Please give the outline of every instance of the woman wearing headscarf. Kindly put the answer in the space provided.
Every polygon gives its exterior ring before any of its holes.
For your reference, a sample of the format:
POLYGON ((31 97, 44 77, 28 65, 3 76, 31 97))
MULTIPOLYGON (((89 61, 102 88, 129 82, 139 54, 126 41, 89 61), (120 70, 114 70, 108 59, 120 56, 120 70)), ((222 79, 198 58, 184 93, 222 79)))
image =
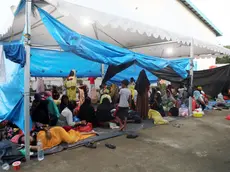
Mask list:
POLYGON ((38 77, 37 80, 37 84, 36 93, 43 93, 45 90, 44 80, 40 77, 38 77))
POLYGON ((138 93, 137 98, 137 112, 139 112, 140 113, 142 118, 144 119, 147 118, 149 108, 148 97, 148 92, 150 84, 150 83, 144 70, 143 69, 140 73, 136 83, 135 88, 136 89, 138 93))
POLYGON ((65 79, 64 85, 67 91, 67 96, 68 96, 70 101, 75 101, 75 103, 77 99, 76 95, 77 83, 76 72, 75 70, 71 70, 69 75, 66 80, 65 79))
POLYGON ((53 86, 52 92, 52 96, 53 100, 58 100, 60 97, 60 95, 57 89, 57 86, 53 86))
POLYGON ((159 87, 156 87, 155 103, 155 109, 153 110, 157 110, 163 117, 166 116, 163 106, 162 101, 162 94, 159 87))
POLYGON ((33 122, 36 122, 44 124, 49 124, 49 118, 48 103, 50 103, 46 100, 42 100, 41 97, 41 95, 37 93, 34 96, 34 100, 32 104, 32 106, 30 110, 31 118, 33 122))
POLYGON ((49 124, 50 126, 54 126, 56 125, 58 120, 60 116, 59 110, 56 104, 54 103, 51 92, 47 91, 44 94, 45 101, 46 99, 48 102, 48 108, 50 120, 49 124))
POLYGON ((78 118, 80 118, 80 120, 84 120, 93 124, 94 125, 98 124, 97 123, 96 119, 95 112, 94 108, 91 103, 91 99, 88 97, 87 97, 84 102, 81 106, 79 112, 78 118))
POLYGON ((102 96, 101 95, 100 103, 101 105, 104 98, 110 99, 109 100, 111 104, 112 102, 112 100, 110 95, 108 94, 110 93, 108 89, 105 89, 102 96))
POLYGON ((114 108, 110 102, 111 101, 107 98, 105 98, 101 101, 103 102, 97 107, 96 118, 97 116, 97 121, 100 122, 105 122, 110 121, 114 119, 114 117, 113 117, 111 112, 114 108))
POLYGON ((67 95, 63 95, 61 99, 61 102, 59 107, 59 111, 60 113, 67 107, 72 113, 74 110, 74 108, 77 107, 72 104, 72 102, 71 104, 67 95))
POLYGON ((202 108, 203 111, 206 107, 206 105, 203 97, 200 90, 199 91, 198 87, 195 87, 195 89, 193 93, 193 96, 197 104, 201 106, 202 108))

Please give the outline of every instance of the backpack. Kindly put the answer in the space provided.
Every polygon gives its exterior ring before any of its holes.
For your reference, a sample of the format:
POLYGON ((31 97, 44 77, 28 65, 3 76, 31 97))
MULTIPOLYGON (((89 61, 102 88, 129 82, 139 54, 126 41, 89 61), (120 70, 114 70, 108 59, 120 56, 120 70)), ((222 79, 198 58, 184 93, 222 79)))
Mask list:
POLYGON ((136 123, 141 123, 142 121, 142 120, 139 113, 135 111, 131 111, 133 110, 129 111, 127 119, 129 120, 133 120, 135 124, 136 123))
POLYGON ((7 140, 4 140, 0 142, 0 164, 6 163, 11 164, 16 161, 18 161, 24 159, 24 157, 18 149, 17 151, 17 145, 7 140))

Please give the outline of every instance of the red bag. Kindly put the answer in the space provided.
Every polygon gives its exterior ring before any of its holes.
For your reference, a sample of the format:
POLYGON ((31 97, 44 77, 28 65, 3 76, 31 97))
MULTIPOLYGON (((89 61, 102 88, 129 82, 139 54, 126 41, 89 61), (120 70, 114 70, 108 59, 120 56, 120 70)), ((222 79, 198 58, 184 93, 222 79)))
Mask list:
POLYGON ((84 126, 79 126, 77 127, 77 131, 82 132, 89 132, 93 130, 93 128, 92 123, 88 123, 84 126))

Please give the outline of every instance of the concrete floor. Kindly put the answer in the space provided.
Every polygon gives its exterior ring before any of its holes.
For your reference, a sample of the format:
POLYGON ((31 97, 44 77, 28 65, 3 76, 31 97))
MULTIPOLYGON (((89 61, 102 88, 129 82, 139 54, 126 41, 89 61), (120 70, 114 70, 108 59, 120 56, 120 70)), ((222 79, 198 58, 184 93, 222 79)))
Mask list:
POLYGON ((230 172, 230 121, 225 120, 225 116, 230 113, 229 111, 214 111, 208 113, 205 117, 198 119, 192 118, 175 121, 168 125, 160 126, 156 126, 150 129, 142 130, 138 138, 136 139, 126 139, 125 136, 119 137, 98 143, 97 149, 79 148, 69 150, 53 155, 45 157, 45 160, 41 162, 32 161, 23 165, 21 171, 26 172, 39 172, 43 171, 52 172, 121 172, 189 172, 230 172), (105 143, 111 143, 116 145, 117 149, 113 150, 109 149, 104 146, 105 143))

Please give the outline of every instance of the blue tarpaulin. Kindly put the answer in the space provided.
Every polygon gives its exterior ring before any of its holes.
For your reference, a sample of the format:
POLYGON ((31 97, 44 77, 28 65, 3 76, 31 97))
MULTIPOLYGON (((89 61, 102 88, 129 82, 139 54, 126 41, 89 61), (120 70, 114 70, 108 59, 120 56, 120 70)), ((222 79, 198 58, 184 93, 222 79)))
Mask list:
POLYGON ((21 65, 21 67, 24 67, 25 63, 25 60, 26 54, 24 45, 22 41, 12 41, 14 42, 5 43, 3 47, 4 49, 6 58, 12 61, 21 65))
POLYGON ((159 70, 169 66, 179 75, 183 78, 186 78, 188 74, 185 68, 190 60, 184 61, 173 62, 170 60, 154 57, 152 57, 133 52, 127 49, 121 48, 110 44, 81 35, 73 31, 64 25, 49 14, 45 11, 40 8, 38 8, 43 23, 49 32, 56 41, 61 47, 65 51, 72 52, 83 58, 93 61, 110 65, 118 65, 131 62, 135 62, 139 66, 148 70, 159 70))
POLYGON ((24 131, 24 104, 23 99, 24 95, 24 71, 18 63, 17 65, 13 64, 12 65, 9 63, 15 63, 13 62, 8 62, 8 67, 12 67, 15 68, 11 70, 11 74, 7 73, 8 79, 7 77, 7 82, 1 85, 0 86, 0 121, 4 120, 8 120, 14 123, 15 124, 24 131))
POLYGON ((47 50, 31 48, 31 66, 30 73, 31 71, 31 76, 40 77, 65 77, 69 75, 70 70, 75 69, 77 72, 77 77, 101 77, 101 64, 84 59, 70 52, 66 52, 47 50))

